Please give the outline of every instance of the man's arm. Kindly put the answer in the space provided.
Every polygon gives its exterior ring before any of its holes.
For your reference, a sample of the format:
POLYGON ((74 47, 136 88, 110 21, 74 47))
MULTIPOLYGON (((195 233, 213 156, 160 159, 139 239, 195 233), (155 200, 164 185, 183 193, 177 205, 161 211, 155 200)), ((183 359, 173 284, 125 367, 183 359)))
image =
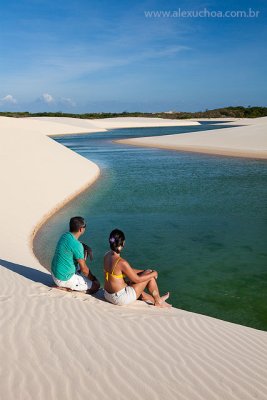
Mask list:
POLYGON ((80 267, 80 269, 83 275, 87 277, 92 281, 96 280, 97 279, 91 272, 86 264, 85 260, 83 259, 78 259, 77 261, 80 267))

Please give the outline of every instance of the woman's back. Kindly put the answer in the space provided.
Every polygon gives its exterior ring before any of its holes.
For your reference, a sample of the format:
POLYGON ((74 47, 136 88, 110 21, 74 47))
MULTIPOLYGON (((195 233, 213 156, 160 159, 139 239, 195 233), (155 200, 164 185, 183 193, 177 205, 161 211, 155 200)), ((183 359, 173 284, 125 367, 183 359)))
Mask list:
POLYGON ((104 257, 104 289, 110 293, 114 293, 119 291, 127 286, 124 280, 124 276, 125 277, 120 268, 120 264, 124 261, 117 253, 114 253, 111 249, 104 257))
POLYGON ((121 252, 125 244, 125 236, 123 232, 118 229, 114 229, 110 234, 109 238, 110 250, 104 257, 104 296, 107 301, 115 305, 119 305, 121 306, 129 304, 140 298, 145 301, 149 301, 156 306, 161 307, 171 307, 166 302, 169 296, 169 293, 161 297, 160 296, 156 280, 158 276, 158 271, 134 269, 128 264, 128 262, 120 257, 121 252), (124 280, 125 275, 128 277, 127 284, 124 280), (144 292, 146 288, 150 292, 148 293, 144 292))

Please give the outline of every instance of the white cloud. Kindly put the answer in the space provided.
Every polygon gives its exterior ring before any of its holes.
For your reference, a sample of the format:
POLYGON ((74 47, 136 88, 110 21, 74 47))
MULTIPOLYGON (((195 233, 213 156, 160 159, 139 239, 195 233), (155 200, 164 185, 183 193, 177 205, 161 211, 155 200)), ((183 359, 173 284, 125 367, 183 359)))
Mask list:
POLYGON ((47 93, 44 93, 33 102, 28 104, 28 108, 29 108, 34 111, 42 112, 49 111, 57 111, 61 110, 62 112, 67 111, 71 109, 73 109, 77 106, 76 102, 69 97, 59 97, 53 96, 50 94, 46 92, 47 93))
POLYGON ((0 99, 0 103, 3 104, 17 104, 17 100, 11 95, 9 95, 11 94, 7 95, 4 97, 0 99))
POLYGON ((55 103, 55 101, 53 97, 49 94, 48 93, 44 93, 40 98, 40 100, 47 104, 51 104, 55 103))
POLYGON ((59 101, 60 104, 68 106, 75 107, 76 105, 76 103, 70 98, 66 98, 62 97, 59 101))

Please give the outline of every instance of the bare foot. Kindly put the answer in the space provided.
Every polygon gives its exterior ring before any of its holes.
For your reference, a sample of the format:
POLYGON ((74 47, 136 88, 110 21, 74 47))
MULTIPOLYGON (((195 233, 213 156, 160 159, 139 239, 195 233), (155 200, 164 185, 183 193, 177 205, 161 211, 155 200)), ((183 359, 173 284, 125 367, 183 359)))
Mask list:
POLYGON ((163 308, 168 308, 172 307, 172 305, 167 303, 164 301, 162 302, 158 303, 160 302, 158 302, 154 304, 156 307, 163 308))
POLYGON ((155 302, 155 306, 163 308, 168 308, 172 307, 172 305, 167 303, 166 301, 169 297, 170 295, 168 291, 165 295, 161 296, 158 302, 155 302))
POLYGON ((161 297, 160 298, 160 303, 164 302, 168 299, 170 295, 168 291, 166 294, 161 297))

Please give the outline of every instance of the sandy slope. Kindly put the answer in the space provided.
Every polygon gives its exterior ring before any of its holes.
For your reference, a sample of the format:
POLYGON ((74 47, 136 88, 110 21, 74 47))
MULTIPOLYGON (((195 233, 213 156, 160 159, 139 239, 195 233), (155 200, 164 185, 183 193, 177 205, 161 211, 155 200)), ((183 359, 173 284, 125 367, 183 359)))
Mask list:
MULTIPOLYGON (((81 134, 86 128, 88 132, 104 131, 108 129, 131 128, 145 127, 172 126, 190 126, 199 125, 199 122, 191 120, 172 120, 157 118, 131 117, 124 117, 86 120, 84 119, 78 119, 66 117, 59 118, 55 117, 33 117, 28 119, 45 123, 49 122, 54 124, 56 123, 62 125, 66 124, 70 125, 74 128, 75 127, 78 133, 80 128, 82 128, 81 134)), ((56 135, 67 134, 63 132, 58 134, 56 135)))
POLYGON ((1 229, 0 252, 0 377, 1 399, 6 400, 50 399, 54 400, 105 399, 134 399, 151 400, 158 399, 227 400, 266 399, 267 387, 267 333, 176 309, 160 310, 139 302, 127 307, 117 307, 104 302, 100 292, 97 298, 80 294, 70 294, 51 289, 51 277, 35 258, 30 247, 32 232, 44 217, 63 201, 69 198, 97 178, 99 171, 97 166, 53 141, 44 134, 80 131, 80 126, 57 122, 40 121, 4 120, 0 117, 0 134, 1 200, 0 217, 1 229))
MULTIPOLYGON (((196 152, 223 155, 267 159, 267 117, 253 120, 238 120, 233 123, 238 125, 248 125, 239 127, 229 128, 221 130, 210 130, 207 132, 196 132, 163 136, 139 138, 128 139, 119 141, 132 145, 163 148, 184 151, 196 152)), ((225 126, 232 123, 228 122, 225 126)))

